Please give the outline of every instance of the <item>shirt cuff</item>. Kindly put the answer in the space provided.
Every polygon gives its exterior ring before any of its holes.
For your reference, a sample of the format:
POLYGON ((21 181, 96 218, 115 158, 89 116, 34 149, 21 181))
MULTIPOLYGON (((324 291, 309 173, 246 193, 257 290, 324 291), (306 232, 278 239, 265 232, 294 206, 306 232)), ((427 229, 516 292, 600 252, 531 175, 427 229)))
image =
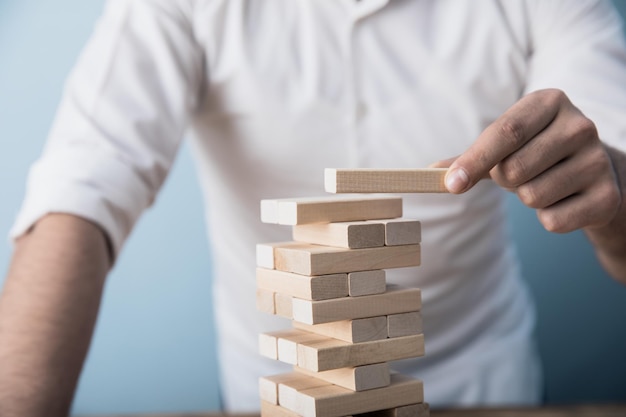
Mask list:
POLYGON ((75 215, 91 221, 101 227, 109 238, 115 259, 141 213, 152 203, 154 194, 136 171, 117 157, 114 153, 101 149, 74 149, 70 148, 47 153, 31 167, 28 179, 26 194, 22 207, 10 232, 10 239, 13 241, 28 231, 40 218, 50 213, 63 213, 75 215))

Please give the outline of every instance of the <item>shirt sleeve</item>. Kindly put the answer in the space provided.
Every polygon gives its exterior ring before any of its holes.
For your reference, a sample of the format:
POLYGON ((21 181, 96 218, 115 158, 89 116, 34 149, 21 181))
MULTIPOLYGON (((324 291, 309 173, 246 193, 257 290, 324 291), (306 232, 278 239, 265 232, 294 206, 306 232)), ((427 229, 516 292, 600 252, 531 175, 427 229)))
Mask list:
POLYGON ((552 1, 536 0, 529 8, 530 16, 531 56, 526 93, 545 88, 558 88, 564 91, 575 105, 596 124, 601 138, 604 142, 619 149, 626 151, 626 44, 624 40, 623 23, 619 14, 610 1, 598 0, 581 0, 577 1, 557 0, 552 1))
POLYGON ((172 164, 191 113, 196 106, 203 68, 201 50, 194 41, 193 27, 189 20, 191 6, 182 1, 162 0, 109 0, 92 36, 68 79, 58 111, 42 155, 31 168, 27 183, 26 196, 10 235, 14 239, 23 234, 43 215, 54 212, 70 213, 95 222, 107 233, 116 256, 142 211, 152 203, 172 164))

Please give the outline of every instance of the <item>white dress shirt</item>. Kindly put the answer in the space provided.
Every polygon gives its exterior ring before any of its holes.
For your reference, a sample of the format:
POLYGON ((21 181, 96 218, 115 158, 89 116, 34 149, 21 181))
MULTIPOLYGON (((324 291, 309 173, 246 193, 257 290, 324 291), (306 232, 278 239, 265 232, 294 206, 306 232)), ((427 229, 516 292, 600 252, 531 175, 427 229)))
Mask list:
MULTIPOLYGON (((290 229, 259 222, 259 200, 268 198, 323 195, 324 167, 420 167, 462 153, 485 127, 527 92, 548 87, 562 89, 596 124, 604 141, 626 150, 626 58, 619 17, 608 2, 589 0, 473 0, 111 0, 71 76, 45 151, 30 173, 26 200, 11 235, 19 236, 47 212, 68 212, 90 219, 105 228, 117 253, 142 212, 150 205, 168 173, 184 133, 189 132, 206 201, 206 216, 214 263, 214 294, 224 403, 231 412, 258 409, 257 376, 277 373, 285 367, 257 355, 257 333, 290 326, 287 321, 255 312, 255 243, 288 240, 290 229)), ((534 311, 507 231, 502 190, 486 180, 464 195, 405 195, 405 216, 423 221, 422 267, 389 272, 390 280, 423 288, 423 314, 427 357, 403 362, 403 371, 425 379, 426 400, 434 405, 531 404, 541 400, 541 372, 532 338, 534 311)))

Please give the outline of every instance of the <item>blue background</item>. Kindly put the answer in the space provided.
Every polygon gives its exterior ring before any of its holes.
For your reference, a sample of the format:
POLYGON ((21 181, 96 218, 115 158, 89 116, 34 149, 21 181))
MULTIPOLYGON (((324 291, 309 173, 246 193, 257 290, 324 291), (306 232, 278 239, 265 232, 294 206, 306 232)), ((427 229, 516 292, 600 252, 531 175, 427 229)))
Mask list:
MULTIPOLYGON (((146 213, 136 228, 108 282, 96 333, 74 404, 76 414, 106 413, 193 411, 218 409, 219 399, 211 305, 211 263, 205 234, 200 196, 191 157, 184 145, 173 170, 154 207, 146 213)), ((592 249, 580 232, 563 235, 550 234, 541 228, 533 211, 522 207, 512 196, 509 200, 511 226, 518 243, 525 273, 538 303, 539 319, 537 333, 546 373, 546 398, 553 403, 626 401, 626 288, 612 281, 597 264, 592 249)), ((67 0, 0 0, 0 220, 0 234, 6 236, 20 206, 28 167, 39 154, 58 102, 64 80, 91 30, 102 7, 103 1, 67 0)), ((0 239, 0 283, 8 266, 11 250, 9 242, 0 239)), ((626 2, 615 0, 622 14, 626 14, 626 2)))

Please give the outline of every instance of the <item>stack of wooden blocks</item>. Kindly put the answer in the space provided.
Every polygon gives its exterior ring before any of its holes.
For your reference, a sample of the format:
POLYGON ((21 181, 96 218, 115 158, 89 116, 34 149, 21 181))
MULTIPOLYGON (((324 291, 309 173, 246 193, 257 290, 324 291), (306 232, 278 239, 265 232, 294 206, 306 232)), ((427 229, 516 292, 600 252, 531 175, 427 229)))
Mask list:
POLYGON ((261 204, 262 222, 293 226, 293 241, 257 245, 257 306, 260 311, 285 317, 293 321, 293 329, 259 335, 261 355, 294 365, 293 372, 260 378, 262 416, 338 417, 360 415, 374 417, 415 417, 428 415, 428 405, 423 402, 423 382, 390 371, 388 362, 421 356, 425 353, 421 322, 421 294, 418 288, 399 288, 386 283, 385 269, 418 266, 420 262, 420 222, 402 218, 402 199, 398 197, 378 196, 359 196, 264 200, 261 204))

